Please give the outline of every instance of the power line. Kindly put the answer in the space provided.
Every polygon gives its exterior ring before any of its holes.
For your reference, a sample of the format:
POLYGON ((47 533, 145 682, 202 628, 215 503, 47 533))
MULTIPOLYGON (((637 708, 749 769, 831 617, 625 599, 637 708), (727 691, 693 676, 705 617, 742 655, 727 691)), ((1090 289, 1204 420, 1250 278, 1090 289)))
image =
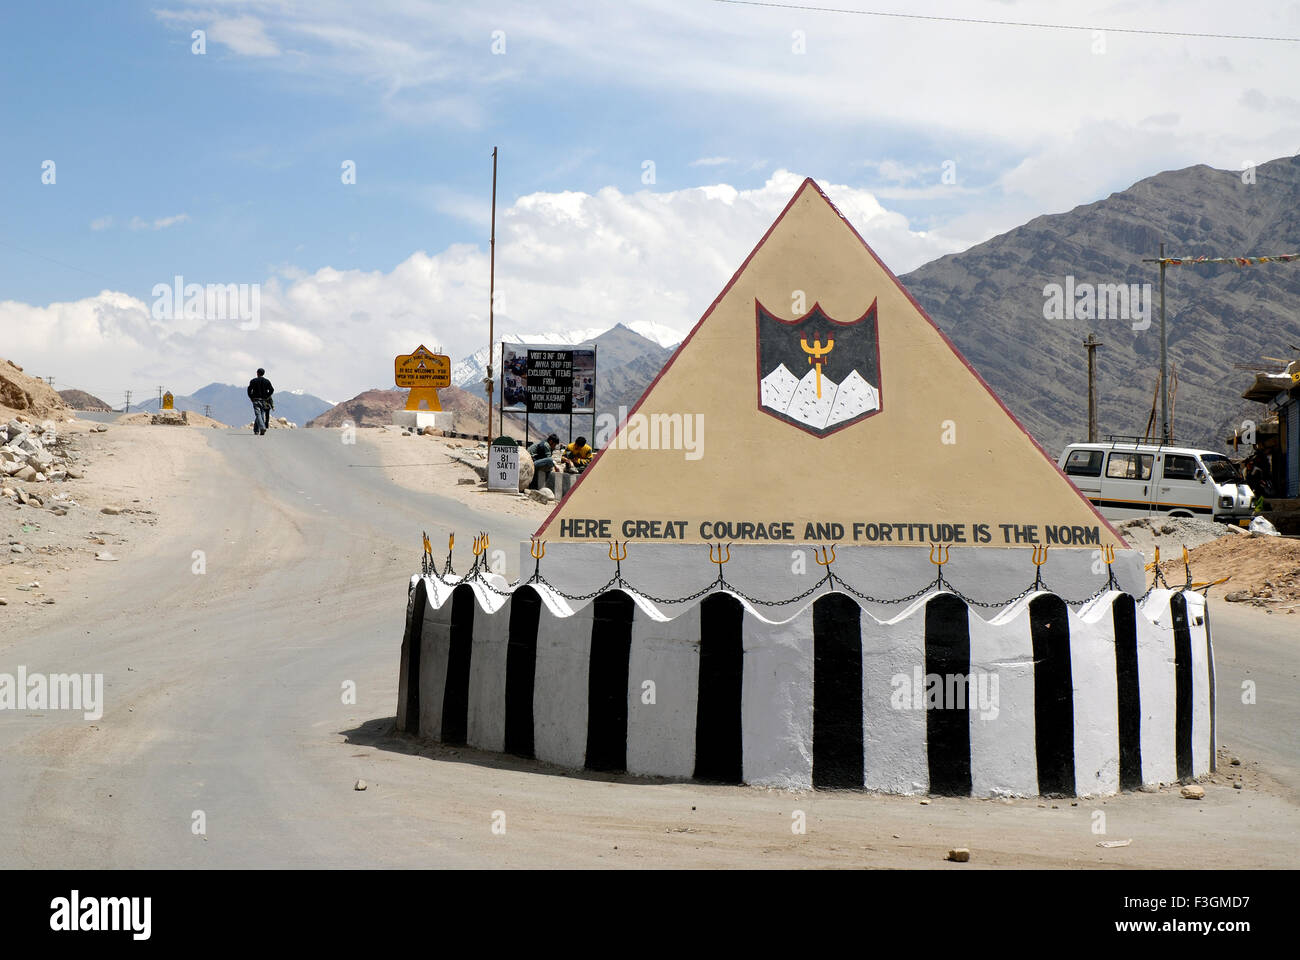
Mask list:
POLYGON ((1255 40, 1300 43, 1300 37, 1245 35, 1094 26, 932 15, 864 10, 773 2, 769 0, 713 0, 713 2, 802 12, 833 13, 885 18, 980 25, 1008 26, 1030 28, 1189 38, 1247 40, 1255 40))

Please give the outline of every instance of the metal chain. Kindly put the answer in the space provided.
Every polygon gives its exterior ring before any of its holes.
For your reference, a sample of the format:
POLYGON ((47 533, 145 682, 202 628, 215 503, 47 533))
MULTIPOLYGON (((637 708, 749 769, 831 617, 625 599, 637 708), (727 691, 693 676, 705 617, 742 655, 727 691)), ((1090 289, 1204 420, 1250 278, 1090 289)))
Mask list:
MULTIPOLYGON (((636 588, 621 576, 621 564, 605 584, 590 593, 571 594, 555 586, 540 573, 540 563, 528 580, 516 579, 503 590, 490 583, 485 576, 487 566, 476 560, 469 572, 460 580, 450 580, 451 568, 449 560, 442 573, 422 560, 422 574, 452 588, 461 584, 477 583, 497 596, 510 597, 520 586, 540 585, 569 602, 589 601, 615 588, 634 593, 656 604, 677 605, 691 602, 714 592, 727 591, 755 606, 784 607, 809 598, 825 586, 841 588, 861 601, 889 606, 912 602, 931 592, 948 592, 969 605, 988 609, 1010 606, 1036 591, 1053 593, 1068 606, 1081 606, 1092 602, 1111 590, 1120 589, 1111 573, 1106 584, 1082 600, 1068 600, 1060 596, 1042 580, 1040 571, 1036 571, 1035 581, 1011 598, 999 601, 981 601, 969 596, 943 577, 941 569, 936 578, 911 594, 895 598, 882 598, 865 593, 843 579, 827 565, 825 575, 805 591, 784 600, 772 600, 753 596, 726 580, 721 571, 715 579, 693 593, 677 598, 659 597, 636 588)), ((1145 603, 1158 584, 1172 590, 1157 567, 1155 581, 1135 602, 1145 603)))

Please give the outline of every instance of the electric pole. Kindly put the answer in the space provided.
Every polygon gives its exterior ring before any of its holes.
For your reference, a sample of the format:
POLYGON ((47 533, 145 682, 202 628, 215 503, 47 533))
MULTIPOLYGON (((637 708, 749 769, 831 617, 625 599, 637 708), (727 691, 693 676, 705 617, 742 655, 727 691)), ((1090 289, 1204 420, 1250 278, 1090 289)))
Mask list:
POLYGON ((1088 337, 1083 343, 1087 351, 1088 379, 1088 442, 1097 442, 1097 421, 1095 383, 1095 351, 1102 343, 1093 333, 1089 333, 1088 337))
POLYGON ((132 391, 130 390, 125 390, 125 398, 124 413, 129 413, 132 391))
MULTIPOLYGON (((498 148, 494 147, 492 156, 493 162, 492 195, 490 245, 490 282, 489 321, 489 350, 487 368, 486 389, 489 412, 488 425, 488 434, 492 433, 491 427, 494 383, 493 378, 492 354, 494 339, 494 269, 495 247, 495 216, 498 148)), ((502 433, 503 431, 503 412, 502 414, 502 433)), ((504 387, 501 395, 504 397, 504 387)))
POLYGON ((210 404, 204 404, 204 416, 210 418, 211 416, 211 409, 210 404))
POLYGON ((44 379, 46 379, 49 386, 53 386, 55 378, 53 377, 48 377, 44 379))

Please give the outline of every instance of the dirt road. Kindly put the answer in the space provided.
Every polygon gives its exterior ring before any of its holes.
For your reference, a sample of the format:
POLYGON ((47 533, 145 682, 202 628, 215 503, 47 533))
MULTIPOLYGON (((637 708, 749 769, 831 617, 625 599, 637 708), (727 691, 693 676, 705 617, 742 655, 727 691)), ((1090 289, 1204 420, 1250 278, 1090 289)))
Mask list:
POLYGON ((524 762, 412 742, 392 735, 406 578, 417 565, 421 529, 440 545, 448 528, 459 532, 458 566, 465 567, 470 533, 486 527, 503 547, 528 536, 530 518, 483 513, 471 504, 391 484, 365 438, 349 447, 334 430, 282 431, 257 439, 250 432, 206 431, 177 477, 183 495, 159 503, 156 536, 113 563, 75 568, 77 590, 34 632, 2 629, 20 614, 0 607, 0 671, 104 673, 106 706, 98 721, 70 712, 0 711, 0 867, 919 866, 958 869, 977 867, 1217 867, 1294 866, 1300 834, 1300 757, 1294 689, 1300 669, 1300 642, 1261 611, 1214 609, 1219 668, 1220 737, 1243 762, 1206 788, 1204 801, 1183 800, 1172 790, 1092 801, 910 799, 839 793, 812 794, 578 775, 524 762), (943 861, 952 845, 972 848, 970 865, 943 861), (1255 705, 1239 704, 1242 678, 1258 684, 1255 705), (797 810, 806 814, 806 834, 791 831, 797 810), (1104 850, 1097 841, 1125 839, 1130 846, 1104 850), (206 572, 195 573, 194 551, 203 551, 206 572), (1240 773, 1245 789, 1233 790, 1226 774, 1240 773), (1097 810, 1105 814, 1105 834, 1094 833, 1097 810), (356 704, 343 702, 346 685, 355 684, 356 704))

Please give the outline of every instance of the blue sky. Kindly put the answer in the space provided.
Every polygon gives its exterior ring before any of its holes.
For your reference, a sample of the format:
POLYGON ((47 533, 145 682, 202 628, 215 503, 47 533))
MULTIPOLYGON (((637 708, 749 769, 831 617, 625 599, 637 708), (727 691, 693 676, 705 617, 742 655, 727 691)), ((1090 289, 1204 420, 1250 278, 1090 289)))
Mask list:
MULTIPOLYGON (((369 3, 214 0, 194 4, 156 2, 7 4, 0 16, 0 121, 5 147, 0 153, 0 353, 115 397, 123 384, 169 378, 185 393, 213 379, 240 381, 247 365, 267 356, 293 384, 339 399, 385 381, 394 346, 416 335, 461 356, 482 341, 491 146, 501 147, 497 281, 508 296, 499 320, 512 333, 607 326, 622 319, 685 332, 788 198, 787 181, 814 175, 898 273, 1044 214, 1091 201, 1158 171, 1202 162, 1227 169, 1295 152, 1300 141, 1300 104, 1290 96, 1300 44, 1148 37, 1070 32, 779 11, 696 0, 451 4, 385 0, 369 3), (267 322, 256 332, 221 324, 180 325, 149 318, 152 288, 180 273, 187 282, 262 284, 267 322), (206 54, 192 53, 191 30, 206 30, 206 54), (340 183, 341 163, 356 162, 356 184, 340 183), (41 183, 43 161, 56 162, 56 183, 41 183), (957 171, 955 184, 940 179, 945 162, 957 171)), ((1216 4, 1116 3, 1049 5, 1024 2, 882 3, 869 8, 1088 24, 1300 36, 1300 7, 1258 10, 1248 24, 1216 4)))

